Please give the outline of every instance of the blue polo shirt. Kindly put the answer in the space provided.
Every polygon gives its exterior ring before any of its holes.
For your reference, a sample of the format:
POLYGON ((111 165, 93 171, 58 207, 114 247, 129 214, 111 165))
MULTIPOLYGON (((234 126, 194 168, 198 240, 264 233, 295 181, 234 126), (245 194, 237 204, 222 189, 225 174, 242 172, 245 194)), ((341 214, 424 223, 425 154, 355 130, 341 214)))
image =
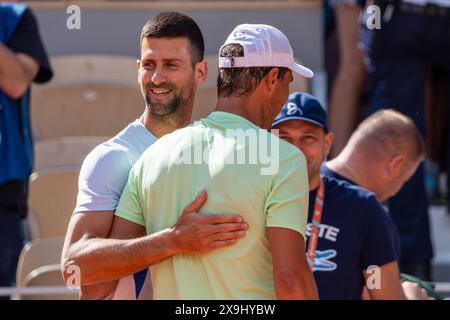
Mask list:
MULTIPOLYGON (((325 176, 325 199, 313 274, 318 288, 320 299, 360 299, 364 285, 363 271, 372 265, 381 266, 396 260, 388 218, 385 210, 375 197, 373 193, 344 181, 325 176)), ((308 223, 306 235, 309 239, 316 194, 317 189, 309 193, 309 204, 308 223)))

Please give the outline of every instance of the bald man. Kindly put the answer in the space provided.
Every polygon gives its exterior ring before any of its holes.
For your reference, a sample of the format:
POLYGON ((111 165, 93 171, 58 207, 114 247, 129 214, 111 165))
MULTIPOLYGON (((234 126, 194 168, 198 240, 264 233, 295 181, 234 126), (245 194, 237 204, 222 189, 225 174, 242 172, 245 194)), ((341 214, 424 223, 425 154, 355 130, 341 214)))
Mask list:
POLYGON ((339 155, 325 164, 327 168, 356 184, 374 192, 380 202, 384 202, 397 193, 412 176, 425 156, 425 144, 422 136, 412 120, 408 117, 396 111, 390 109, 386 109, 377 112, 363 121, 352 135, 348 143, 339 155))
MULTIPOLYGON (((354 132, 346 146, 339 155, 322 166, 322 174, 341 180, 346 180, 352 184, 360 186, 374 193, 380 202, 384 202, 396 194, 411 177, 425 157, 425 145, 423 137, 414 123, 408 116, 391 109, 384 109, 375 113, 363 121, 354 132)), ((402 286, 408 299, 418 299, 422 300, 430 298, 426 292, 415 283, 405 281, 402 286)), ((401 241, 397 228, 393 225, 393 240, 400 259, 401 271, 408 273, 408 260, 401 257, 401 241)), ((411 229, 418 228, 417 224, 413 221, 410 226, 411 229)), ((425 273, 414 273, 423 278, 425 273)), ((394 223, 397 217, 393 216, 394 223)))

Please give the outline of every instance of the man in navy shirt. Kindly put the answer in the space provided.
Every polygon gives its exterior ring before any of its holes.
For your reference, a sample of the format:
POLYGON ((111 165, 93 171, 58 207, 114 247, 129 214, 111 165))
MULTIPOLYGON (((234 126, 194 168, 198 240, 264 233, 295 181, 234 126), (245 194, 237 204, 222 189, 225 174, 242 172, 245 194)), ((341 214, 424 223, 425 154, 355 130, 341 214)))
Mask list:
MULTIPOLYGON (((340 180, 346 181, 353 185, 360 186, 374 193, 380 202, 384 202, 394 195, 412 175, 425 156, 425 142, 420 132, 414 123, 409 117, 391 109, 385 109, 377 112, 365 119, 358 127, 341 153, 335 158, 323 164, 321 170, 324 175, 340 180)), ((424 289, 406 281, 403 285, 406 296, 410 299, 429 299, 424 289)), ((401 262, 401 246, 399 233, 396 226, 392 221, 391 228, 398 259, 401 262)))
MULTIPOLYGON (((364 120, 358 127, 343 150, 339 155, 322 166, 322 174, 349 182, 350 184, 360 186, 374 193, 381 204, 386 201, 400 190, 405 182, 409 180, 425 156, 425 145, 422 135, 414 123, 409 117, 391 109, 385 109, 377 112, 364 120)), ((394 223, 393 227, 395 240, 400 262, 400 251, 401 245, 398 230, 394 223)))
POLYGON ((364 286, 368 288, 371 299, 405 299, 399 278, 399 272, 387 213, 377 200, 374 194, 346 182, 327 177, 321 177, 320 172, 321 165, 330 150, 334 135, 328 131, 326 112, 315 98, 305 93, 293 93, 290 97, 273 123, 272 128, 279 129, 279 136, 299 148, 306 155, 310 188, 307 236, 307 253, 321 299, 361 299, 364 286), (316 247, 311 239, 318 239, 316 247), (320 191, 322 183, 324 196, 320 191))

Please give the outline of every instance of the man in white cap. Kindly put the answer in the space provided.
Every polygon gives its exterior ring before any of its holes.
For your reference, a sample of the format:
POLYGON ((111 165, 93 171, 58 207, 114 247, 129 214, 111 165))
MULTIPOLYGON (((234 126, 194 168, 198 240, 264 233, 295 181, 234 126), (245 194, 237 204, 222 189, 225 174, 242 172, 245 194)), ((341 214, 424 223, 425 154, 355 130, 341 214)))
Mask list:
MULTIPOLYGON (((246 237, 239 239, 235 246, 199 255, 174 255, 151 266, 151 275, 154 299, 317 299, 317 289, 306 260, 304 240, 308 205, 308 180, 305 158, 299 150, 267 131, 289 94, 289 84, 293 80, 292 71, 308 77, 313 75, 310 70, 295 63, 289 41, 283 33, 272 26, 243 24, 235 28, 219 51, 218 103, 213 114, 186 128, 178 130, 161 138, 148 149, 133 167, 116 211, 111 237, 128 239, 141 235, 143 231, 154 233, 175 224, 183 207, 203 190, 208 192, 208 201, 199 212, 233 212, 242 216, 249 226, 246 237), (266 154, 270 148, 270 157, 266 154)), ((122 240, 124 245, 132 240, 122 240)))

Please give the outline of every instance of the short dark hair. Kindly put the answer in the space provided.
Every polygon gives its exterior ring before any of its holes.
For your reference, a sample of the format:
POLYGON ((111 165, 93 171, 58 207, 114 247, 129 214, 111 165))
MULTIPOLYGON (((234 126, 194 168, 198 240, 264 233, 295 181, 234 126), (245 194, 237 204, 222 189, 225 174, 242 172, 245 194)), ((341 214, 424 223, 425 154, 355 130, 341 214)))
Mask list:
MULTIPOLYGON (((238 67, 236 68, 219 68, 219 72, 217 80, 217 84, 218 96, 221 97, 240 96, 252 94, 260 82, 274 67, 252 67, 244 68, 238 67)), ((240 57, 244 56, 244 51, 242 46, 238 44, 228 44, 222 48, 219 54, 222 57, 240 57)), ((282 79, 288 68, 281 67, 277 67, 279 70, 278 79, 282 79)))
POLYGON ((196 22, 188 16, 177 12, 162 12, 147 21, 142 30, 140 37, 140 46, 142 43, 143 39, 148 37, 159 38, 177 38, 179 37, 188 39, 191 47, 192 59, 193 66, 204 59, 204 41, 202 33, 196 22))

